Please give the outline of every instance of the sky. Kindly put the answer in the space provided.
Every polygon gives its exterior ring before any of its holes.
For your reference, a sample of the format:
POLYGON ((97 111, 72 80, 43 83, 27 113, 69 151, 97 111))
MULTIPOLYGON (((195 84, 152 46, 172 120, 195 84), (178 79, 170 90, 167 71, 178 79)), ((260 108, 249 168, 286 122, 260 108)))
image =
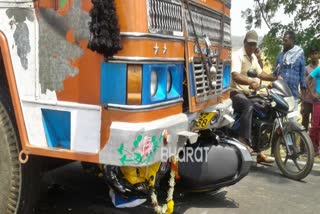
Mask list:
MULTIPOLYGON (((245 21, 241 16, 241 12, 246 10, 248 8, 253 8, 254 4, 254 0, 232 0, 231 17, 231 31, 232 35, 237 36, 243 36, 246 34, 245 21)), ((284 14, 280 8, 280 11, 278 11, 273 19, 274 20, 281 20, 281 23, 286 24, 287 24, 292 21, 292 17, 289 16, 284 14)), ((259 36, 263 36, 268 32, 268 28, 264 21, 262 21, 262 25, 260 29, 255 29, 257 32, 259 36)))
MULTIPOLYGON (((254 0, 232 0, 231 17, 231 21, 232 21, 231 25, 231 29, 232 35, 237 36, 244 36, 246 32, 245 24, 245 20, 241 17, 241 11, 243 11, 250 7, 251 8, 252 8, 254 4, 254 0)), ((262 23, 262 25, 261 29, 255 29, 257 32, 259 36, 261 36, 265 35, 268 31, 268 29, 265 23, 262 23)))

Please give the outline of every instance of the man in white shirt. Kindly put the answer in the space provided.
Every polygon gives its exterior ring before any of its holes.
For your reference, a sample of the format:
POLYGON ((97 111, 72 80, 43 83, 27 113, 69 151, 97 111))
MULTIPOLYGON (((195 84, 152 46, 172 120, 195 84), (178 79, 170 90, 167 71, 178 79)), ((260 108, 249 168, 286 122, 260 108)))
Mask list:
MULTIPOLYGON (((241 114, 240 121, 240 135, 239 140, 249 146, 248 149, 252 151, 251 146, 252 115, 253 111, 253 106, 252 102, 248 99, 246 95, 250 94, 250 89, 258 89, 260 86, 260 79, 267 81, 272 81, 276 80, 276 78, 262 71, 262 70, 254 53, 257 51, 258 36, 255 31, 249 31, 246 35, 244 41, 244 47, 237 51, 232 57, 232 73, 231 98, 233 103, 233 107, 235 111, 241 114), (252 78, 247 75, 248 70, 255 70, 258 74, 258 78, 252 78)), ((269 163, 273 161, 261 153, 257 157, 257 162, 262 162, 269 163)))

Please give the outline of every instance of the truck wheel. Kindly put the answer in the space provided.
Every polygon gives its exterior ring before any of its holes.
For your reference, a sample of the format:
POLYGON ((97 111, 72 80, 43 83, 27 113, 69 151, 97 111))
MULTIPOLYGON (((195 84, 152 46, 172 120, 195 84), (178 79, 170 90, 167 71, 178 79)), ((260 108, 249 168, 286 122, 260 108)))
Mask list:
POLYGON ((40 180, 40 163, 34 158, 30 157, 28 162, 24 165, 20 164, 18 157, 20 149, 19 137, 12 114, 12 110, 8 104, 10 101, 0 94, 0 214, 31 214, 35 211, 34 207, 40 188, 39 182, 40 180))

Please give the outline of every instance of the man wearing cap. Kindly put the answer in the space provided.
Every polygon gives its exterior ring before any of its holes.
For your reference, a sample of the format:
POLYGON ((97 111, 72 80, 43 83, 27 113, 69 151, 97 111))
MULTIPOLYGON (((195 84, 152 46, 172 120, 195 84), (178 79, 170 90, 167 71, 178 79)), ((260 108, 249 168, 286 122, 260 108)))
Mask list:
MULTIPOLYGON (((252 102, 248 99, 246 95, 250 94, 250 89, 255 89, 259 88, 260 84, 260 79, 267 81, 273 81, 277 78, 262 71, 262 69, 255 54, 257 49, 258 37, 257 33, 254 31, 249 31, 246 35, 244 41, 244 47, 237 51, 232 57, 232 78, 231 93, 230 95, 233 103, 233 107, 235 111, 241 114, 240 121, 240 135, 239 140, 247 145, 250 152, 252 152, 251 145, 251 136, 252 122, 253 106, 252 102), (249 70, 254 70, 258 73, 258 78, 254 78, 248 77, 247 72, 249 70)), ((257 162, 262 162, 269 163, 273 161, 261 153, 257 157, 257 162)))

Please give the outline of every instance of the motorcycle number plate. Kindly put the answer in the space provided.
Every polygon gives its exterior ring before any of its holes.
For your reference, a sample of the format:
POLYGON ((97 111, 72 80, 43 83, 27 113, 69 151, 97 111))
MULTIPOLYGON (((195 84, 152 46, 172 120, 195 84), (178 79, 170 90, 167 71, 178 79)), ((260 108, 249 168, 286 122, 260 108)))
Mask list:
POLYGON ((216 114, 216 112, 202 112, 202 114, 201 112, 198 120, 196 124, 196 127, 202 129, 207 128, 210 124, 211 120, 213 119, 216 114))
POLYGON ((291 118, 296 117, 300 114, 299 113, 298 111, 292 111, 294 112, 289 112, 291 113, 287 114, 287 118, 291 118))

